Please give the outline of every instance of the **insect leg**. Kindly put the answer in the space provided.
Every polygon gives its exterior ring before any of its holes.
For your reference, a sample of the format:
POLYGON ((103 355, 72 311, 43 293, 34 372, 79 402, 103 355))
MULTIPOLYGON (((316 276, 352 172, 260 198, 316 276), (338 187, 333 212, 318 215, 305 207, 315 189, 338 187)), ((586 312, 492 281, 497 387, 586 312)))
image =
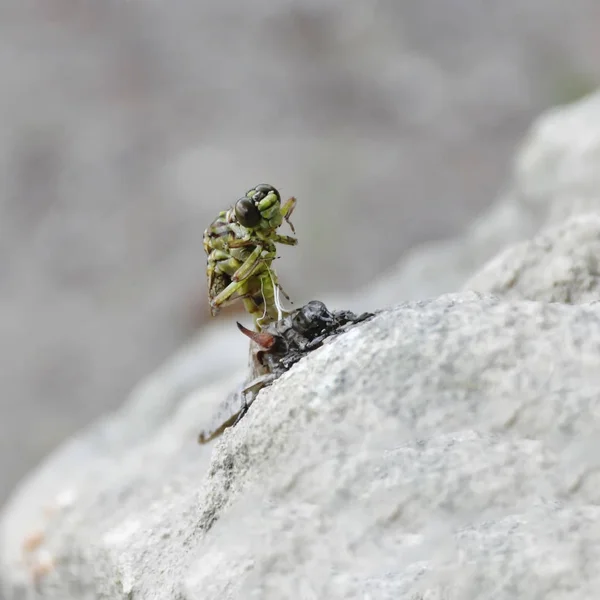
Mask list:
MULTIPOLYGON (((270 291, 271 283, 267 272, 259 274, 251 273, 249 277, 241 281, 232 281, 216 296, 210 302, 211 308, 215 309, 224 306, 241 298, 247 311, 253 318, 256 325, 260 329, 260 322, 264 319, 266 315, 272 315, 272 311, 273 299, 270 291)), ((259 265, 263 262, 261 258, 259 265)))
POLYGON ((235 239, 228 241, 228 246, 231 248, 238 248, 242 247, 251 246, 255 244, 257 241, 249 237, 247 238, 241 238, 235 239))
POLYGON ((250 407, 256 399, 260 390, 272 383, 276 378, 276 374, 266 374, 256 378, 246 385, 242 391, 242 407, 235 421, 232 426, 235 426, 245 415, 248 411, 250 407))
POLYGON ((213 250, 209 256, 207 271, 214 273, 215 272, 219 272, 230 276, 238 271, 242 264, 239 260, 222 250, 213 250))
POLYGON ((264 298, 260 294, 255 294, 247 297, 243 298, 243 302, 246 310, 253 319, 254 323, 258 326, 258 322, 264 318, 264 298))
POLYGON ((234 281, 232 282, 216 296, 211 300, 210 304, 212 308, 217 308, 226 305, 227 302, 232 299, 232 296, 237 293, 246 297, 247 280, 242 281, 234 281))
POLYGON ((283 295, 286 299, 286 300, 292 304, 293 304, 290 297, 286 292, 281 285, 282 284, 278 284, 279 290, 283 295))
POLYGON ((232 276, 232 281, 238 281, 248 279, 254 272, 264 259, 269 258, 270 253, 264 257, 260 257, 263 251, 263 247, 259 245, 252 252, 244 262, 232 276))
POLYGON ((282 205, 280 210, 283 217, 286 221, 290 227, 293 233, 295 233, 295 229, 293 225, 290 220, 289 220, 292 214, 297 202, 295 197, 291 197, 282 205))
POLYGON ((254 394, 251 401, 247 402, 245 394, 243 397, 243 402, 242 407, 238 413, 234 422, 232 426, 235 427, 239 422, 248 412, 249 408, 256 398, 256 394, 254 394))
POLYGON ((274 234, 271 239, 275 243, 280 243, 286 245, 294 246, 298 244, 298 240, 291 236, 276 234, 274 234))
POLYGON ((240 417, 241 410, 233 415, 221 424, 221 425, 211 432, 201 432, 198 437, 198 443, 202 445, 206 444, 220 436, 226 429, 234 425, 238 421, 240 417))

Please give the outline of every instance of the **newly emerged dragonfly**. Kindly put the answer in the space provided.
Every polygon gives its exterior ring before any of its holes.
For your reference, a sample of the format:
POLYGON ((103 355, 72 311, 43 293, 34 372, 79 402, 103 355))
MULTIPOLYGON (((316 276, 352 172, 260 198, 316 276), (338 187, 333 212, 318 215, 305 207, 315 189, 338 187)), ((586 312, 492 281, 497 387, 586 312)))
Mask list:
POLYGON ((295 234, 294 228, 289 220, 297 201, 293 196, 282 205, 279 192, 270 184, 261 184, 250 190, 227 211, 222 211, 211 225, 205 230, 203 243, 207 258, 208 292, 212 316, 216 315, 220 309, 241 299, 259 331, 268 324, 284 317, 288 314, 281 306, 280 293, 289 299, 281 287, 272 264, 276 256, 276 244, 297 245, 297 238, 276 233, 285 219, 295 234))
POLYGON ((220 435, 228 428, 236 425, 245 415, 261 389, 270 385, 297 362, 313 350, 321 346, 326 339, 344 332, 348 328, 373 316, 373 313, 364 313, 358 316, 349 311, 329 311, 323 302, 312 301, 293 311, 283 318, 266 326, 259 332, 252 331, 237 323, 239 330, 251 340, 250 363, 250 375, 241 392, 241 407, 209 433, 202 432, 199 437, 199 443, 206 444, 220 435))

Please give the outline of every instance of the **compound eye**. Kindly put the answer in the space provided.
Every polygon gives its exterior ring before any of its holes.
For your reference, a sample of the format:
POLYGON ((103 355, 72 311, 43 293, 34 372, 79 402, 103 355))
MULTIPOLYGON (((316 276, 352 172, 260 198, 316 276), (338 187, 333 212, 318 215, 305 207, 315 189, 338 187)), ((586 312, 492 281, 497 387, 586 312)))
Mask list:
POLYGON ((255 227, 261 222, 261 215, 255 203, 249 198, 242 198, 235 204, 235 213, 238 220, 241 225, 250 228, 255 227))
POLYGON ((252 197, 256 200, 261 200, 271 193, 274 194, 280 201, 280 195, 278 191, 272 185, 266 184, 259 184, 254 188, 252 197))

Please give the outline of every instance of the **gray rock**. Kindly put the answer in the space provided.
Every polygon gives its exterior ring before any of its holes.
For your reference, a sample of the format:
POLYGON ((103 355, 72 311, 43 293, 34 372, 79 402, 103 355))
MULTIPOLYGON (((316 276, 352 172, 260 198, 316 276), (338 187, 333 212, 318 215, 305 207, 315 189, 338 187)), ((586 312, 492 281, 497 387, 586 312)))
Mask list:
MULTIPOLYGON (((247 348, 223 329, 216 328, 141 385, 122 409, 87 429, 52 455, 15 493, 3 515, 0 532, 0 576, 9 599, 29 594, 37 581, 41 598, 352 598, 597 597, 597 489, 598 307, 550 306, 520 300, 583 303, 596 297, 597 216, 562 224, 567 217, 599 209, 600 93, 551 112, 538 119, 516 160, 512 180, 499 201, 459 237, 418 248, 357 296, 339 298, 330 305, 360 311, 395 305, 371 323, 315 352, 262 395, 245 421, 211 449, 197 447, 194 440, 242 378, 247 348), (556 223, 560 226, 505 252, 467 285, 504 296, 502 300, 470 294, 396 306, 399 302, 456 290, 495 253, 556 223)), ((285 187, 303 199, 307 253, 293 257, 299 294, 323 286, 346 286, 376 272, 397 249, 458 224, 493 189, 523 121, 547 101, 544 81, 532 82, 531 48, 546 41, 516 34, 509 3, 496 14, 493 30, 503 31, 489 53, 460 49, 477 60, 456 74, 447 53, 457 40, 428 34, 423 48, 411 33, 426 25, 410 3, 388 5, 366 46, 389 77, 374 83, 369 63, 343 58, 342 80, 314 67, 312 40, 335 62, 365 16, 359 3, 338 23, 327 7, 250 10, 235 30, 227 12, 207 12, 198 2, 181 13, 140 2, 116 13, 100 9, 98 37, 63 23, 68 39, 57 54, 45 13, 13 14, 18 21, 37 23, 44 52, 15 69, 6 90, 26 89, 42 54, 52 62, 72 56, 78 64, 64 70, 76 84, 54 86, 58 100, 27 93, 54 125, 39 132, 14 97, 0 154, 12 191, 1 200, 3 243, 17 262, 4 264, 5 395, 12 412, 28 398, 37 409, 22 412, 29 431, 4 419, 4 472, 18 467, 12 448, 49 445, 67 424, 116 404, 132 373, 178 344, 191 325, 183 318, 198 272, 197 223, 212 217, 211 198, 225 177, 236 189, 263 170, 266 156, 285 187), (293 63, 295 76, 265 97, 228 94, 208 63, 180 60, 179 40, 223 41, 223 30, 237 45, 252 47, 259 74, 245 68, 236 73, 242 89, 273 80, 272 73, 293 63), (82 81, 103 79, 115 64, 146 74, 147 52, 138 52, 139 16, 144 15, 157 56, 165 58, 164 76, 141 83, 148 101, 140 114, 137 92, 101 107, 78 96, 82 81), (202 82, 203 101, 172 113, 182 82, 202 82), (190 120, 219 129, 212 147, 197 147, 189 137, 190 120), (36 349, 25 363, 18 351, 23 321, 36 333, 36 349), (445 211, 424 210, 422 197, 444 198, 445 211), (346 249, 318 269, 314 265, 332 246, 346 249), (290 83, 300 110, 287 117, 290 83), (366 87, 370 90, 368 103, 344 91, 366 87), (361 123, 371 135, 346 131, 348 122, 361 123), (169 42, 163 35, 166 18, 178 36, 169 42), (275 133, 266 138, 261 134, 266 117, 275 133), (364 227, 365 197, 373 227, 364 227), (133 289, 130 268, 144 280, 133 289), (135 261, 121 261, 134 248, 135 261), (200 21, 208 35, 196 35, 200 21)), ((566 39, 563 2, 535 2, 529 10, 549 18, 557 39, 566 39)), ((481 14, 438 5, 487 45, 490 31, 468 22, 481 14)), ((218 54, 230 77, 240 60, 235 48, 218 54)), ((21 43, 9 18, 0 25, 10 46, 21 43)))
POLYGON ((0 351, 3 366, 0 402, 0 500, 49 450, 100 415, 121 405, 132 386, 180 347, 207 317, 201 232, 218 211, 263 179, 300 198, 294 219, 301 246, 282 250, 281 281, 297 303, 334 292, 347 293, 392 265, 412 245, 456 233, 493 198, 505 175, 506 165, 531 118, 552 104, 581 94, 562 84, 574 74, 593 88, 600 81, 595 20, 597 0, 501 0, 492 8, 470 0, 385 0, 374 7, 363 0, 221 2, 177 0, 177 10, 161 0, 10 2, 0 2, 1 135, 0 140, 0 351))
POLYGON ((425 244, 415 248, 402 257, 398 264, 375 280, 365 294, 364 290, 349 302, 351 308, 363 307, 371 310, 407 299, 418 299, 457 291, 489 261, 509 246, 527 240, 546 227, 559 224, 573 216, 600 211, 600 170, 598 164, 600 153, 600 91, 576 103, 550 110, 535 121, 515 158, 510 183, 494 205, 486 211, 468 227, 463 234, 448 240, 425 244))
POLYGON ((560 223, 576 214, 600 211, 600 176, 598 165, 600 154, 600 93, 597 92, 571 105, 550 110, 539 118, 531 129, 516 162, 511 193, 532 211, 536 213, 543 226, 560 223))
POLYGON ((390 306, 404 300, 417 300, 457 291, 472 274, 507 245, 523 240, 533 235, 540 225, 540 220, 536 214, 513 197, 504 195, 493 206, 470 225, 463 234, 455 238, 426 244, 415 247, 404 256, 395 267, 377 278, 368 286, 345 302, 353 310, 373 310, 383 306, 390 306))
MULTIPOLYGON (((275 598, 592 598, 600 593, 597 566, 600 556, 597 504, 600 500, 597 438, 600 426, 600 307, 501 300, 473 292, 398 305, 326 344, 293 367, 270 388, 263 390, 243 421, 211 447, 197 447, 194 438, 209 412, 239 380, 236 376, 181 397, 176 408, 140 439, 111 453, 103 447, 76 471, 61 473, 64 463, 51 459, 44 468, 68 491, 77 482, 71 501, 47 521, 42 548, 55 558, 55 567, 38 582, 41 598, 142 598, 146 599, 275 598)), ((36 475, 16 495, 3 517, 0 532, 0 575, 10 599, 27 588, 30 575, 23 564, 19 546, 45 498, 36 475)), ((122 430, 144 416, 141 402, 138 411, 114 415, 113 426, 122 430)))
POLYGON ((576 216, 557 226, 545 230, 532 240, 511 246, 486 265, 464 285, 465 289, 493 294, 508 299, 522 299, 573 304, 580 304, 600 300, 600 213, 576 216))
MULTIPOLYGON (((157 474, 158 464, 179 447, 195 450, 195 442, 199 429, 208 427, 226 395, 242 381, 247 359, 247 347, 238 343, 240 335, 233 336, 219 325, 206 330, 202 337, 182 350, 158 371, 140 383, 129 399, 119 411, 100 420, 55 451, 16 491, 4 511, 12 516, 1 523, 0 553, 9 569, 11 581, 30 582, 34 571, 48 562, 50 557, 44 543, 40 552, 33 553, 30 560, 23 561, 23 543, 28 537, 37 535, 52 526, 54 518, 70 518, 74 506, 78 505, 85 514, 94 488, 101 497, 105 498, 107 483, 120 478, 119 469, 129 463, 132 477, 113 499, 114 515, 127 508, 125 500, 137 489, 152 488, 144 478, 157 474), (178 433, 170 433, 173 426, 178 433)), ((193 468, 206 464, 209 453, 192 453, 201 460, 193 468)), ((104 518, 94 514, 90 507, 90 514, 100 528, 104 518)), ((165 478, 165 490, 170 485, 165 478)), ((73 573, 70 582, 77 579, 73 573)))

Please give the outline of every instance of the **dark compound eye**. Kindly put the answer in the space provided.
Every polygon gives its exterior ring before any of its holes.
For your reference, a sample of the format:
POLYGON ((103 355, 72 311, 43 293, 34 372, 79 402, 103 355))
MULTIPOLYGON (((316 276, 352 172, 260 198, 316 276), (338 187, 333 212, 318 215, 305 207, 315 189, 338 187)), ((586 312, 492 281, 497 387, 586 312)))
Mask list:
POLYGON ((270 193, 274 193, 279 200, 280 198, 279 192, 272 186, 268 184, 259 184, 253 189, 254 193, 252 197, 256 200, 261 200, 265 197, 270 193))
POLYGON ((242 198, 235 204, 235 213, 239 222, 242 226, 251 228, 257 226, 261 220, 261 215, 253 200, 249 198, 242 198))

